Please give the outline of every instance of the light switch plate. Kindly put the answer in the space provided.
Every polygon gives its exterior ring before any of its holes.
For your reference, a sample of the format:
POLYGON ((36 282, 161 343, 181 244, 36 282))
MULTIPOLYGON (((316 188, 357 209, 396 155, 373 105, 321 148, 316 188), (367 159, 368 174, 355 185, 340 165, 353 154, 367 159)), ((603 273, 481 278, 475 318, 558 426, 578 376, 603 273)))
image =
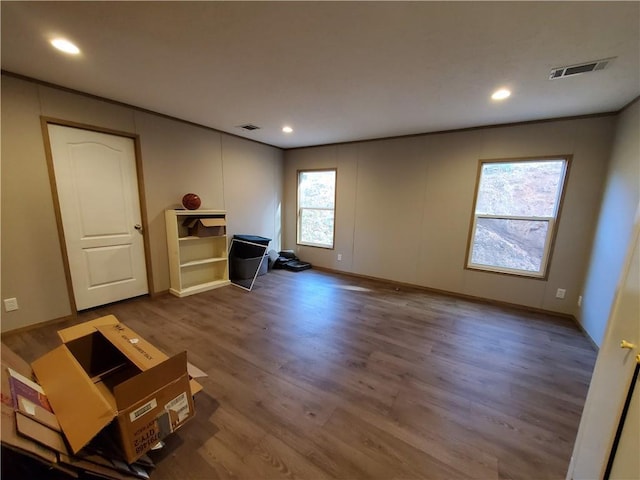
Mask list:
POLYGON ((8 312, 18 310, 18 303, 16 298, 7 298, 9 299, 4 299, 4 301, 5 311, 8 312))

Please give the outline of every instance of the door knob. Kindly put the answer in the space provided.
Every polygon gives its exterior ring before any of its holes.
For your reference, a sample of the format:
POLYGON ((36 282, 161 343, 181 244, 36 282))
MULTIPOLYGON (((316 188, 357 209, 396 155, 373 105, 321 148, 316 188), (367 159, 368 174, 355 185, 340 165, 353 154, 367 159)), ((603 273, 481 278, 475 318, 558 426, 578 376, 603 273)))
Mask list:
POLYGON ((142 230, 142 226, 140 224, 136 224, 135 223, 134 228, 137 230, 141 232, 142 230))
POLYGON ((636 345, 625 340, 622 340, 620 344, 620 348, 627 349, 633 349, 637 346, 636 345))

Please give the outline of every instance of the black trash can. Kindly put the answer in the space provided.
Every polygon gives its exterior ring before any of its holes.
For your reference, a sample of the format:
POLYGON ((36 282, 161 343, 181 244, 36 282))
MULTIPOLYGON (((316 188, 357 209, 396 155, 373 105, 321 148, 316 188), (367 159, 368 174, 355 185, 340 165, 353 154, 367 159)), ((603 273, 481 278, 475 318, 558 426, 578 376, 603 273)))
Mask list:
POLYGON ((259 268, 258 275, 263 275, 267 273, 268 269, 268 257, 266 253, 271 239, 264 237, 253 235, 237 234, 232 238, 237 242, 233 242, 229 256, 230 262, 230 279, 251 279, 255 274, 256 268, 259 268), (267 257, 263 261, 263 256, 267 257), (268 247, 263 249, 261 246, 268 247))

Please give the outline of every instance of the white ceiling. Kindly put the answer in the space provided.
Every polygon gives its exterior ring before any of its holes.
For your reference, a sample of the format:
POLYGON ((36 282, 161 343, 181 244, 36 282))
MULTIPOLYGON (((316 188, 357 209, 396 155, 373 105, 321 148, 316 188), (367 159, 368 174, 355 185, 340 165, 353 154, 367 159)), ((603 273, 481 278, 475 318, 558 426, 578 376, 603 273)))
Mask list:
POLYGON ((59 2, 1 1, 1 61, 4 70, 158 112, 284 148, 314 145, 619 110, 640 94, 640 2, 59 2), (606 70, 553 81, 548 80, 551 68, 609 57, 618 57, 606 70), (74 58, 55 51, 47 41, 54 36, 64 36, 77 44, 83 53, 74 58), (508 100, 498 103, 489 99, 491 92, 505 85, 514 92, 508 100), (262 128, 249 133, 236 127, 250 122, 262 128), (286 123, 295 129, 290 135, 280 131, 286 123))

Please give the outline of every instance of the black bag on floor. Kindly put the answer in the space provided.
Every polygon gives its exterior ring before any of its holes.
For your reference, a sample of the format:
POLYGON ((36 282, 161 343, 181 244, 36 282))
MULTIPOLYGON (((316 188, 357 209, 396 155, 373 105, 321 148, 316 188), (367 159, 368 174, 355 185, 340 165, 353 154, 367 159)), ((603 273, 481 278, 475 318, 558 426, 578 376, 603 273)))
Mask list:
POLYGON ((284 268, 287 270, 297 272, 305 270, 312 268, 312 266, 310 263, 304 262, 297 260, 291 260, 284 264, 284 268))
POLYGON ((300 261, 298 257, 294 254, 292 250, 286 250, 284 251, 280 251, 277 259, 273 263, 272 268, 277 269, 284 269, 296 272, 301 271, 312 268, 310 263, 300 261))

